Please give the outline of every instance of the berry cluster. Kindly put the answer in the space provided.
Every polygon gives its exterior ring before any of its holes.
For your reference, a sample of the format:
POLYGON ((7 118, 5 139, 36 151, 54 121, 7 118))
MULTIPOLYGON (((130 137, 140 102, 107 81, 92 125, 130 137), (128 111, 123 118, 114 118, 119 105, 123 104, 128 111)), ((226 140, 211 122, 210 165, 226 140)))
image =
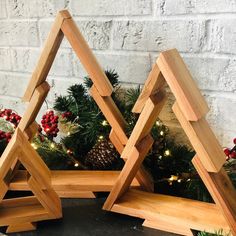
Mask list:
POLYGON ((13 127, 17 127, 21 119, 21 117, 10 109, 3 109, 5 110, 1 110, 0 113, 0 117, 1 117, 10 122, 15 126, 13 127))
POLYGON ((11 139, 12 135, 10 132, 5 132, 1 130, 0 131, 0 140, 4 140, 4 139, 9 143, 11 139))
POLYGON ((69 111, 67 112, 62 113, 62 116, 61 114, 62 118, 70 118, 72 116, 72 112, 69 111))
MULTIPOLYGON (((54 111, 50 110, 44 115, 43 116, 41 122, 43 129, 47 136, 50 138, 56 137, 59 131, 58 126, 58 115, 57 117, 54 113, 54 111)), ((41 131, 43 130, 39 128, 39 131, 41 131)))
POLYGON ((226 160, 235 159, 236 159, 236 138, 234 138, 233 142, 235 146, 231 149, 227 148, 224 149, 224 152, 227 157, 226 160))

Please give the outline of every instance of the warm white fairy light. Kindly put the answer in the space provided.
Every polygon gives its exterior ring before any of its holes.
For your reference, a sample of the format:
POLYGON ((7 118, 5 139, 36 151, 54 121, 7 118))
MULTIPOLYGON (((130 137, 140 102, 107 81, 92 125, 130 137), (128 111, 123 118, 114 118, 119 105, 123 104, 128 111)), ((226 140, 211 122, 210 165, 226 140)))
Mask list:
POLYGON ((180 183, 183 181, 180 179, 178 179, 177 182, 180 183))
POLYGON ((103 120, 102 124, 103 126, 107 126, 108 124, 109 123, 105 120, 103 120))
POLYGON ((31 145, 36 151, 38 147, 37 146, 35 143, 31 143, 31 145))
POLYGON ((101 140, 105 137, 101 135, 100 137, 99 135, 99 140, 101 140))
POLYGON ((156 121, 156 125, 159 126, 161 125, 160 121, 156 121))
POLYGON ((170 156, 171 153, 169 149, 167 149, 166 151, 165 149, 164 155, 166 156, 170 156))
POLYGON ((55 144, 53 143, 51 143, 50 146, 52 149, 55 148, 55 144))
POLYGON ((80 166, 78 165, 80 164, 76 162, 74 165, 76 167, 80 166))
POLYGON ((160 135, 163 136, 164 135, 164 131, 160 131, 160 135))
POLYGON ((67 132, 67 135, 70 136, 72 134, 69 132, 67 132))

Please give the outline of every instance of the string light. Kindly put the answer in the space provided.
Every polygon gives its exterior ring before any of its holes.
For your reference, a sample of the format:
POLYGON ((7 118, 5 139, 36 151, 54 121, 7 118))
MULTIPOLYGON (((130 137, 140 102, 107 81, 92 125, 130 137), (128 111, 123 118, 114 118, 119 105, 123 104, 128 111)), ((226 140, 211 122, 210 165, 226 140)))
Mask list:
POLYGON ((67 151, 67 154, 71 155, 72 153, 72 152, 69 148, 67 151))
POLYGON ((38 147, 37 146, 35 143, 31 143, 31 145, 36 151, 38 147))
POLYGON ((162 126, 161 125, 160 121, 156 121, 156 125, 158 126, 162 126))
POLYGON ((162 158, 161 154, 158 158, 161 160, 162 158))
POLYGON ((178 179, 177 182, 180 183, 183 181, 180 179, 178 179))
POLYGON ((55 144, 53 143, 51 143, 50 146, 51 148, 55 148, 55 144))
POLYGON ((79 165, 79 163, 77 162, 73 165, 76 167, 80 166, 79 165))
POLYGON ((164 135, 164 131, 160 131, 160 135, 163 136, 164 135))
POLYGON ((67 135, 70 136, 72 134, 69 132, 67 132, 67 135))
POLYGON ((171 154, 170 150, 168 148, 166 151, 165 149, 164 155, 166 156, 170 156, 171 154))
POLYGON ((99 140, 103 140, 104 136, 100 135, 102 136, 99 136, 99 140))
POLYGON ((102 124, 103 126, 107 126, 108 124, 109 123, 105 120, 103 120, 102 124))

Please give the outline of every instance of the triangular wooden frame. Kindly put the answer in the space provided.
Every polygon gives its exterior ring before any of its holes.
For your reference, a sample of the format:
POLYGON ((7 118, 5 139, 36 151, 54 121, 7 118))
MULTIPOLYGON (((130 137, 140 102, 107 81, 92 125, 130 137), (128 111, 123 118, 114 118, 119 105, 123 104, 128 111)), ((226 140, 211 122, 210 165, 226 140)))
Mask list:
POLYGON ((204 117, 209 110, 205 101, 193 80, 182 59, 177 50, 174 49, 161 53, 150 73, 143 90, 132 111, 141 114, 124 150, 121 155, 128 159, 118 179, 108 197, 104 205, 103 209, 108 210, 141 218, 145 220, 143 225, 149 227, 185 235, 193 235, 191 230, 198 230, 210 232, 221 229, 225 232, 231 231, 232 235, 236 235, 236 191, 222 166, 225 161, 225 156, 217 140, 204 117), (201 202, 182 198, 144 192, 137 190, 129 189, 130 184, 133 179, 152 143, 152 139, 149 132, 163 106, 164 98, 164 86, 166 82, 177 100, 172 107, 175 114, 197 154, 192 161, 196 169, 206 186, 214 200, 215 204, 201 202))
POLYGON ((26 115, 22 119, 11 140, 0 159, 0 226, 8 226, 7 233, 32 230, 36 228, 35 222, 50 219, 57 219, 62 217, 61 203, 58 196, 52 187, 51 182, 51 173, 45 164, 29 142, 37 131, 38 127, 34 120, 49 90, 49 85, 45 82, 37 87, 33 93, 26 111, 26 115), (27 181, 26 182, 29 190, 31 190, 34 196, 9 199, 3 199, 8 190, 11 181, 17 171, 20 164, 24 166, 26 170, 25 172, 27 181))
MULTIPOLYGON (((91 93, 96 102, 112 127, 112 129, 109 137, 119 152, 121 153, 128 139, 124 131, 125 121, 122 115, 113 101, 111 95, 113 89, 110 83, 84 39, 68 11, 64 10, 59 12, 54 23, 51 31, 48 37, 35 70, 34 71, 23 98, 23 101, 30 102, 23 116, 16 132, 16 138, 11 141, 1 159, 0 171, 10 171, 10 177, 6 185, 4 181, 5 175, 0 176, 1 180, 0 187, 1 196, 5 194, 6 188, 10 190, 32 190, 33 186, 31 181, 36 181, 34 185, 40 185, 43 177, 38 173, 39 178, 28 178, 27 172, 18 170, 19 160, 17 156, 14 165, 9 167, 8 161, 10 153, 17 143, 17 139, 22 133, 27 137, 22 148, 22 152, 25 145, 32 152, 36 153, 33 147, 29 146, 28 140, 31 140, 37 131, 38 127, 35 121, 37 115, 48 93, 50 87, 46 81, 47 76, 54 60, 64 35, 66 36, 74 50, 90 76, 94 84, 91 89, 91 93), (6 165, 10 168, 6 170, 6 165)), ((54 190, 63 197, 94 197, 93 191, 110 191, 119 173, 118 171, 103 172, 90 171, 86 171, 81 176, 81 171, 68 171, 69 175, 63 180, 65 173, 63 170, 60 174, 60 183, 55 186, 48 181, 48 187, 50 184, 51 192, 48 201, 52 195, 55 199, 56 197, 54 190), (84 177, 90 175, 91 184, 86 182, 84 177), (71 178, 73 182, 79 182, 72 186, 70 184, 71 178), (107 178, 107 184, 102 183, 104 178, 107 178), (82 181, 86 183, 81 184, 82 181)), ((133 181, 132 185, 136 187, 141 187, 148 191, 153 191, 153 184, 151 178, 143 168, 140 168, 136 177, 137 181, 133 181)), ((18 224, 16 219, 13 226, 11 220, 1 221, 0 217, 0 225, 6 224, 10 225, 8 231, 33 229, 32 223, 26 222, 21 228, 18 224)), ((36 167, 38 165, 40 171, 42 160, 34 162, 36 167)), ((41 194, 37 188, 33 188, 34 193, 41 194)), ((55 218, 61 217, 61 213, 54 214, 55 218)), ((31 158, 39 159, 35 153, 31 158)), ((55 209, 59 203, 59 200, 55 201, 55 209)), ((50 172, 44 164, 45 172, 50 172)), ((13 203, 22 203, 21 199, 13 203)), ((31 218, 36 221, 41 219, 31 218)), ((58 174, 58 171, 54 176, 58 174)), ((11 216, 14 218, 14 214, 11 216)), ((53 203, 51 202, 53 208, 53 203)))

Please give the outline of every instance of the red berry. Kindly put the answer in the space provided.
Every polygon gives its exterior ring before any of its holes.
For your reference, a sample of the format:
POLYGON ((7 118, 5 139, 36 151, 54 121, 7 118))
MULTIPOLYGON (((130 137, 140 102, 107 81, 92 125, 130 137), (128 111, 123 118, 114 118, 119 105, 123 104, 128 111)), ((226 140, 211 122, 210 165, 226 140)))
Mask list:
POLYGON ((234 151, 230 154, 230 158, 235 159, 236 159, 236 151, 234 151))
POLYGON ((226 156, 229 156, 230 155, 230 151, 227 147, 225 150, 224 148, 224 152, 226 156))
POLYGON ((236 144, 236 138, 234 138, 233 141, 234 144, 236 144))

